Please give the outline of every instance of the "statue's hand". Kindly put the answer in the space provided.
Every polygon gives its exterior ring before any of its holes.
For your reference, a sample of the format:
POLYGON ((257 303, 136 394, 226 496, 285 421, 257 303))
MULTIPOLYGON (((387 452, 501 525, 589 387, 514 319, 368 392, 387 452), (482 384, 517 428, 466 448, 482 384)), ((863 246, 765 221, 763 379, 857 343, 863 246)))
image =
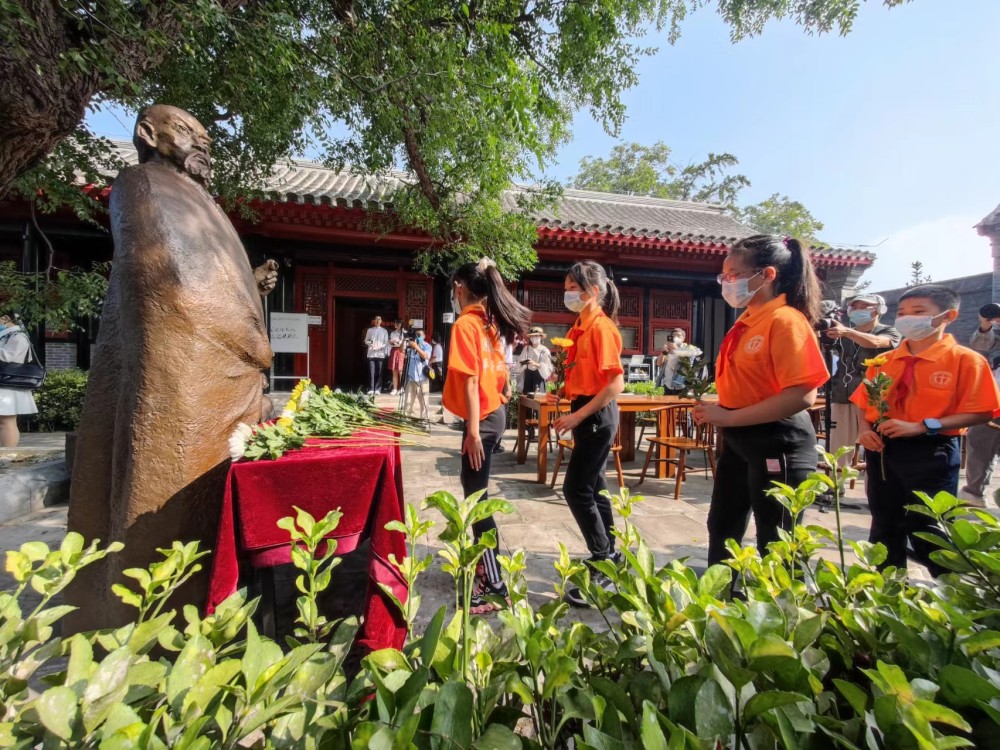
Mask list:
POLYGON ((274 260, 269 260, 254 270, 254 274, 258 287, 259 292, 262 297, 267 295, 275 288, 278 278, 278 263, 274 260))

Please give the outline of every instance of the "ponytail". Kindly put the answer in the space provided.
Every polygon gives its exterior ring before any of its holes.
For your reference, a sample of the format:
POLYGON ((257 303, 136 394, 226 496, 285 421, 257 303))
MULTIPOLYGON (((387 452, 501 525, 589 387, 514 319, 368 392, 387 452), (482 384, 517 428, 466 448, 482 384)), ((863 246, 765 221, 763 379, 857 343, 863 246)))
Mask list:
POLYGON ((594 261, 587 260, 575 263, 568 272, 567 277, 572 279, 581 289, 588 292, 595 286, 599 289, 601 307, 609 317, 616 322, 620 308, 620 296, 617 288, 602 266, 594 261))
POLYGON ((510 292, 496 266, 495 262, 488 258, 482 258, 479 262, 462 264, 452 275, 451 282, 459 282, 466 286, 471 296, 476 299, 484 299, 488 319, 508 343, 513 342, 515 335, 526 333, 530 324, 532 315, 531 311, 519 303, 510 292))
POLYGON ((730 252, 745 259, 754 270, 759 271, 769 266, 776 268, 777 276, 774 284, 775 294, 785 294, 789 305, 800 311, 812 325, 820 319, 821 291, 808 250, 799 240, 771 235, 754 235, 736 243, 730 252))
POLYGON ((821 289, 807 250, 800 241, 794 238, 789 238, 783 241, 790 254, 788 267, 790 271, 785 274, 779 273, 776 290, 785 293, 789 304, 801 312, 814 325, 820 318, 821 289))

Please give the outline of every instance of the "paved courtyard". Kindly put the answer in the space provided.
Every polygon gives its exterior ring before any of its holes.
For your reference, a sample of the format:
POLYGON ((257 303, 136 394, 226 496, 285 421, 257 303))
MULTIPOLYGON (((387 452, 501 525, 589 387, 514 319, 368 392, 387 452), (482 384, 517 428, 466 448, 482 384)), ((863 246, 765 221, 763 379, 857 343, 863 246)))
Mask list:
MULTIPOLYGON (((495 456, 490 495, 510 500, 514 507, 514 513, 498 518, 501 552, 508 554, 520 548, 526 552, 530 595, 537 605, 554 596, 553 584, 558 578, 552 563, 558 558, 558 542, 565 543, 571 555, 584 557, 587 552, 579 531, 562 498, 559 481, 555 490, 535 482, 535 445, 531 447, 527 464, 517 465, 515 455, 515 431, 509 430, 504 441, 505 451, 495 456)), ((655 553, 658 564, 683 557, 700 570, 706 564, 707 536, 705 526, 712 483, 704 472, 691 473, 682 486, 681 500, 673 500, 674 480, 648 479, 636 489, 642 461, 624 464, 626 485, 646 498, 634 511, 634 522, 655 553)), ((460 494, 458 453, 461 433, 448 424, 434 424, 424 444, 403 449, 405 498, 415 504, 438 489, 460 494)), ((25 541, 38 540, 57 546, 65 532, 67 506, 63 505, 44 509, 0 525, 0 551, 16 548, 25 541)), ((440 605, 453 602, 451 579, 436 565, 422 577, 420 587, 423 600, 417 627, 422 626, 440 605)), ((844 533, 853 540, 867 538, 869 519, 861 482, 846 498, 857 505, 844 511, 844 533)), ((334 585, 342 588, 337 600, 359 601, 364 568, 363 560, 346 560, 334 585)), ((53 451, 61 444, 58 435, 25 435, 22 448, 46 447, 53 451)), ((834 527, 834 512, 823 512, 815 507, 806 512, 806 523, 834 527)), ((608 483, 613 493, 618 488, 613 466, 609 461, 608 483)), ((427 547, 434 552, 440 525, 433 530, 427 547)), ((13 581, 4 573, 0 588, 9 589, 13 581)), ((436 511, 424 510, 422 516, 440 521, 436 511)), ((912 575, 925 577, 923 569, 913 564, 912 575)), ((576 615, 589 621, 595 617, 592 613, 580 612, 576 615)), ((700 467, 701 457, 695 453, 693 464, 700 467)), ((755 538, 752 523, 746 540, 755 538)), ((290 489, 289 506, 294 502, 294 493, 290 489)))

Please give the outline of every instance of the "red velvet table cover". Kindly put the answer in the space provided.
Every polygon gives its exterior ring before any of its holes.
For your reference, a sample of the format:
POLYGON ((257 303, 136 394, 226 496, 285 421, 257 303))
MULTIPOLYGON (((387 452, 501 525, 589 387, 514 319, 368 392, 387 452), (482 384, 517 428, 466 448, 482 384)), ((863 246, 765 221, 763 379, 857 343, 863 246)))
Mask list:
POLYGON ((402 520, 404 500, 399 446, 337 447, 334 440, 310 440, 303 449, 288 453, 279 459, 234 463, 229 469, 212 569, 207 610, 210 615, 218 605, 237 590, 241 565, 268 567, 290 562, 291 547, 287 532, 277 527, 278 519, 295 515, 294 506, 304 509, 318 519, 339 508, 344 514, 331 537, 338 541, 337 554, 353 551, 364 539, 370 538, 369 577, 360 642, 365 649, 401 648, 406 637, 405 620, 377 583, 386 583, 401 602, 407 601, 407 587, 398 569, 389 562, 390 553, 399 561, 407 554, 403 533, 384 529, 388 521, 402 520))

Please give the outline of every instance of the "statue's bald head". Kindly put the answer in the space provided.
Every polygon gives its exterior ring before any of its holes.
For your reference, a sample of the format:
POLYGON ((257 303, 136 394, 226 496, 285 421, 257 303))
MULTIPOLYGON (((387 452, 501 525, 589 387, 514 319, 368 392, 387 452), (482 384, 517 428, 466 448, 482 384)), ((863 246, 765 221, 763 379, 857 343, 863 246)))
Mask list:
POLYGON ((202 184, 207 184, 211 176, 211 164, 209 148, 211 141, 205 129, 197 119, 185 110, 169 105, 155 104, 142 111, 137 118, 133 139, 141 163, 153 161, 168 163, 185 172, 202 184))

